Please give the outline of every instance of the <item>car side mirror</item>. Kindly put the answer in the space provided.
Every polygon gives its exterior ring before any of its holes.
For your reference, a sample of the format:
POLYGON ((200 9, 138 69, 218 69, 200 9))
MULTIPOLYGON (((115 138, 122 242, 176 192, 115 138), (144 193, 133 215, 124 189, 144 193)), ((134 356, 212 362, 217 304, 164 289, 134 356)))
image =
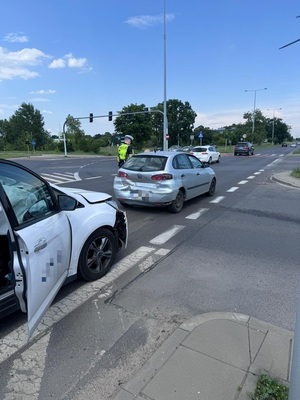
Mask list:
POLYGON ((64 211, 74 211, 77 205, 77 200, 67 195, 58 195, 58 201, 60 209, 64 211))

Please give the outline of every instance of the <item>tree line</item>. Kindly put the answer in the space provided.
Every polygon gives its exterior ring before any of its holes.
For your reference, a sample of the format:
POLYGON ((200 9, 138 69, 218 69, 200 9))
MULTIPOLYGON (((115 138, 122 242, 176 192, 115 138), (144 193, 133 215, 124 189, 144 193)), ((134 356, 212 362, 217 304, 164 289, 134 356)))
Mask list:
MULTIPOLYGON (((247 112, 243 115, 244 123, 234 124, 215 130, 202 125, 194 127, 197 114, 192 108, 189 102, 185 102, 175 99, 170 99, 166 103, 169 139, 169 147, 176 144, 181 146, 198 144, 198 136, 201 131, 203 136, 202 144, 210 144, 219 145, 230 144, 234 145, 246 135, 246 140, 256 144, 272 141, 276 144, 286 141, 292 141, 293 137, 289 133, 290 127, 279 118, 267 118, 259 109, 255 109, 255 128, 253 133, 253 112, 247 112)), ((131 104, 122 108, 113 121, 114 133, 107 132, 87 136, 82 128, 80 120, 68 115, 64 124, 64 129, 68 151, 80 151, 98 153, 100 148, 117 145, 121 142, 123 136, 130 134, 135 138, 134 145, 137 150, 145 148, 161 148, 163 141, 164 104, 160 103, 149 109, 143 104, 131 104)), ((0 120, 0 151, 25 151, 32 148, 43 151, 64 151, 64 144, 62 140, 62 133, 57 136, 53 135, 45 129, 44 119, 40 111, 36 109, 29 103, 23 103, 9 119, 0 120)))

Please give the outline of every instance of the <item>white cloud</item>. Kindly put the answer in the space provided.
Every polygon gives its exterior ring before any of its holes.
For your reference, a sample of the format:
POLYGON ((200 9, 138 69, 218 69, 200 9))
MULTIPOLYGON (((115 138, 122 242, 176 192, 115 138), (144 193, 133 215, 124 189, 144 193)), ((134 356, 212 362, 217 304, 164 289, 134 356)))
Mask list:
POLYGON ((44 114, 48 114, 49 115, 54 113, 51 111, 45 110, 40 111, 44 114))
POLYGON ((24 43, 29 41, 28 37, 24 35, 21 33, 9 33, 1 40, 13 43, 24 43))
POLYGON ((0 80, 8 80, 16 78, 29 79, 37 77, 40 74, 28 68, 30 67, 39 65, 44 59, 49 58, 46 54, 39 50, 34 48, 25 48, 19 51, 15 52, 9 52, 4 48, 0 46, 0 80))
MULTIPOLYGON (((125 23, 134 27, 143 28, 151 27, 155 25, 160 24, 164 22, 164 14, 160 14, 162 15, 153 16, 149 15, 143 15, 131 17, 126 20, 125 23)), ((174 14, 166 14, 166 20, 167 22, 171 22, 174 18, 174 14)))
POLYGON ((49 65, 48 67, 51 69, 64 68, 66 67, 66 61, 64 59, 60 58, 60 59, 53 60, 49 65))
POLYGON ((72 68, 80 68, 80 69, 84 68, 87 64, 87 59, 85 58, 76 58, 70 53, 68 54, 67 54, 62 58, 57 59, 52 61, 50 65, 49 63, 49 68, 55 69, 58 68, 63 68, 67 67, 72 68))

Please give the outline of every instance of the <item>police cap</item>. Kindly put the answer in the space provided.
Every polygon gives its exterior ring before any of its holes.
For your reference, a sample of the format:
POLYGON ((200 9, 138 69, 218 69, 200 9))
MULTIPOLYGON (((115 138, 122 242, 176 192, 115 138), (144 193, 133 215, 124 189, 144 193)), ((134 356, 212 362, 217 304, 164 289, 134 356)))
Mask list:
POLYGON ((134 138, 130 135, 125 135, 124 139, 130 139, 132 142, 134 138))

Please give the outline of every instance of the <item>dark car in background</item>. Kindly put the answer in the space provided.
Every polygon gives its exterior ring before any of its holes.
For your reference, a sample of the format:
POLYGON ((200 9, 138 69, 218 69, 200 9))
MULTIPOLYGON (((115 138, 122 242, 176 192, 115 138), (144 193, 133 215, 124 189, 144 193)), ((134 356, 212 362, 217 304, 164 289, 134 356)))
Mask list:
POLYGON ((239 142, 235 145, 234 152, 234 156, 241 155, 246 155, 251 156, 249 155, 254 155, 254 149, 253 145, 249 142, 239 142))

